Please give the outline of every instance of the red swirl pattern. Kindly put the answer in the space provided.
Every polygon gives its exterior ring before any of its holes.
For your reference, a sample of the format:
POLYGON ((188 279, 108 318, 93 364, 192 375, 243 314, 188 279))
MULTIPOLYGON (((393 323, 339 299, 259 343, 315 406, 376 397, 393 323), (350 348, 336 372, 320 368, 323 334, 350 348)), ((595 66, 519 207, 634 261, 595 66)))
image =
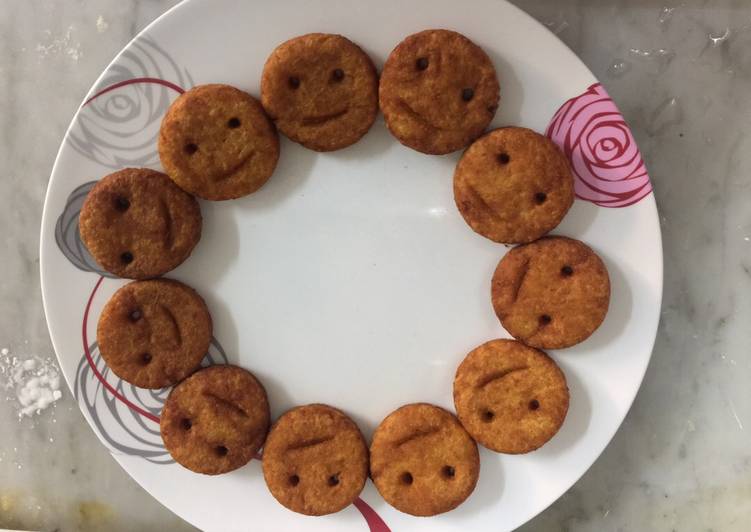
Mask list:
POLYGON ((622 115, 601 84, 597 83, 589 87, 586 92, 565 102, 554 116, 546 131, 546 135, 560 146, 570 161, 575 178, 575 192, 577 197, 604 207, 625 207, 636 203, 651 193, 652 188, 647 171, 633 136, 622 115))

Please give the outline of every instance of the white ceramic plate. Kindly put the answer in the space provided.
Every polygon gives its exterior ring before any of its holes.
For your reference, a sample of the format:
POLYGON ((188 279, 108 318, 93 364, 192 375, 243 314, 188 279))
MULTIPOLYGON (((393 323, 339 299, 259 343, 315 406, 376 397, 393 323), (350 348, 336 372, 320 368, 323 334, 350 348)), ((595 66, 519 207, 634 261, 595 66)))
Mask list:
MULTIPOLYGON (((469 5, 449 0, 354 2, 347 0, 191 0, 172 9, 133 40, 98 79, 67 132, 49 183, 41 234, 42 287, 50 333, 65 376, 91 426, 127 472, 168 508, 205 531, 314 531, 496 531, 513 529, 543 510, 573 484, 597 458, 620 425, 638 389, 649 360, 658 322, 662 285, 662 254, 657 212, 646 172, 632 137, 612 101, 581 61, 547 30, 517 8, 498 0, 479 0, 469 5), (160 168, 155 141, 162 114, 179 92, 197 83, 229 82, 258 96, 262 65, 274 46, 293 36, 313 31, 342 33, 361 45, 380 67, 392 48, 406 35, 430 27, 448 27, 464 33, 488 51, 501 77, 502 103, 493 125, 517 124, 545 132, 563 147, 575 170, 578 199, 557 232, 584 240, 604 258, 612 278, 612 306, 603 325, 586 343, 552 354, 566 373, 571 391, 570 411, 562 430, 543 448, 525 456, 505 456, 483 451, 480 480, 472 497, 455 511, 433 518, 414 518, 388 507, 369 482, 357 504, 331 517, 305 518, 278 505, 265 488, 258 460, 224 477, 197 476, 173 463, 161 444, 157 421, 167 390, 152 393, 123 383, 107 370, 98 353, 94 329, 102 306, 123 281, 104 274, 81 245, 77 227, 78 210, 93 181, 125 165, 160 168)), ((507 336, 492 311, 489 295, 490 276, 506 248, 475 235, 457 214, 452 195, 452 172, 460 154, 438 157, 419 154, 394 141, 380 119, 362 141, 341 152, 318 154, 283 139, 281 161, 272 179, 258 193, 234 202, 201 203, 204 219, 203 237, 190 259, 170 275, 194 286, 206 299, 215 320, 215 341, 206 361, 239 363, 255 372, 268 388, 274 417, 293 405, 322 401, 342 408, 354 417, 368 438, 379 421, 398 405, 425 400, 451 409, 454 369, 468 351, 488 339, 507 336)))

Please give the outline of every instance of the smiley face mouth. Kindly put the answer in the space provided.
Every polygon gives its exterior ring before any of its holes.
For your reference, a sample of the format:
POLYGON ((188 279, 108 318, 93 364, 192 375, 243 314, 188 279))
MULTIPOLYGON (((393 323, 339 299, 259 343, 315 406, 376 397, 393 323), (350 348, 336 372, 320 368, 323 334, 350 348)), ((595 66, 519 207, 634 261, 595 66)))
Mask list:
POLYGON ((436 125, 429 120, 417 111, 405 101, 400 99, 398 102, 398 105, 401 109, 403 113, 411 117, 415 121, 430 129, 437 131, 445 131, 449 129, 436 125))
POLYGON ((348 112, 348 107, 343 109, 335 112, 322 115, 312 116, 302 118, 301 123, 304 126, 315 126, 324 124, 328 122, 336 119, 344 115, 348 112))
POLYGON ((236 173, 252 161, 256 154, 253 150, 249 155, 225 172, 211 177, 214 182, 220 182, 230 178, 236 173))
POLYGON ((294 443, 287 447, 286 451, 295 451, 305 449, 310 449, 324 444, 334 440, 334 435, 328 436, 308 439, 294 443))
POLYGON ((159 198, 159 211, 164 221, 165 228, 163 240, 163 245, 166 250, 171 250, 174 244, 173 223, 173 218, 167 202, 164 198, 159 198))
POLYGON ((469 185, 464 189, 465 193, 463 199, 470 205, 484 214, 495 222, 501 222, 503 221, 497 212, 491 207, 474 187, 469 185))
POLYGON ((489 374, 484 376, 476 385, 476 389, 482 389, 492 383, 499 381, 507 376, 520 371, 524 371, 529 369, 528 365, 510 368, 500 371, 493 372, 489 374))
POLYGON ((417 440, 425 438, 440 431, 436 428, 427 428, 429 429, 418 430, 394 442, 394 447, 398 448, 402 446, 407 443, 417 440))

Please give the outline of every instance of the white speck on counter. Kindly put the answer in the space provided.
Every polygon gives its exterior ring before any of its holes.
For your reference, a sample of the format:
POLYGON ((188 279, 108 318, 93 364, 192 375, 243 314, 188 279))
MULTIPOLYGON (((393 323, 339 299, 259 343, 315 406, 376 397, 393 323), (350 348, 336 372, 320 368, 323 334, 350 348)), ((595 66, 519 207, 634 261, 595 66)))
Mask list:
POLYGON ((556 35, 558 35, 568 28, 569 24, 565 19, 560 11, 556 18, 544 21, 543 20, 543 24, 552 32, 556 35))
POLYGON ((732 32, 730 28, 726 28, 723 32, 710 33, 708 36, 710 42, 712 46, 719 46, 730 38, 732 32))
POLYGON ((14 393, 6 400, 16 400, 19 418, 32 416, 40 413, 62 397, 60 389, 60 372, 55 363, 49 358, 45 359, 37 356, 30 356, 22 359, 11 355, 9 349, 5 348, 0 351, 0 384, 5 390, 14 393))
POLYGON ((74 30, 74 25, 68 27, 64 36, 59 38, 53 38, 50 30, 43 31, 47 37, 47 43, 38 43, 36 47, 40 59, 53 55, 64 53, 77 62, 83 55, 81 48, 81 44, 72 42, 72 34, 74 30))
POLYGON ((663 7, 660 11, 658 17, 658 21, 662 26, 668 23, 672 17, 676 7, 663 7))
POLYGON ((103 33, 109 28, 109 24, 104 19, 102 15, 99 15, 96 22, 96 26, 97 30, 99 33, 103 33))
POLYGON ((664 73, 676 55, 674 51, 662 48, 654 49, 629 48, 629 52, 632 57, 645 61, 654 63, 657 68, 657 73, 664 73))
POLYGON ((730 411, 732 415, 735 420, 740 431, 743 431, 744 429, 742 422, 737 413, 734 403, 730 397, 727 397, 727 400, 730 411))
POLYGON ((629 72, 631 69, 631 63, 622 59, 618 58, 613 60, 607 71, 608 75, 614 78, 618 78, 629 72))

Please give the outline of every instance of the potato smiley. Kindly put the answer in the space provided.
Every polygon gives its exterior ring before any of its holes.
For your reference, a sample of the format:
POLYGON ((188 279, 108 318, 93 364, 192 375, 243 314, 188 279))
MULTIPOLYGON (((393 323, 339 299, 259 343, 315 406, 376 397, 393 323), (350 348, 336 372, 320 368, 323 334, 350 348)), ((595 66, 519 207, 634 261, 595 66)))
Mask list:
POLYGON ((572 346, 585 340, 601 325, 607 313, 610 299, 610 283, 607 269, 601 258, 585 244, 577 240, 560 236, 550 236, 513 248, 501 259, 494 273, 491 284, 492 305, 503 327, 515 338, 532 347, 543 349, 560 349, 572 346))
POLYGON ((102 356, 111 370, 122 379, 142 388, 157 389, 175 384, 195 371, 208 350, 212 335, 212 320, 204 301, 193 289, 177 281, 165 279, 154 279, 129 283, 115 292, 102 311, 97 327, 97 339, 102 356))
POLYGON ((462 424, 477 442, 493 451, 512 454, 520 454, 535 450, 552 438, 559 430, 566 416, 569 404, 569 394, 565 377, 554 361, 543 352, 513 340, 497 339, 481 345, 468 354, 457 370, 454 382, 454 401, 458 417, 462 424))
POLYGON ((352 503, 363 489, 368 473, 368 450, 362 435, 356 424, 338 409, 321 404, 314 404, 294 408, 281 416, 273 426, 264 449, 263 464, 264 478, 271 493, 282 505, 295 512, 307 515, 324 515, 340 511, 352 503))
POLYGON ((356 142, 370 129, 377 115, 378 105, 377 89, 378 83, 375 68, 370 58, 354 43, 340 35, 313 33, 294 38, 279 45, 271 54, 264 67, 261 85, 261 97, 263 106, 284 135, 310 149, 318 151, 332 151, 346 147, 356 142))
POLYGON ((201 236, 202 218, 198 202, 178 187, 165 175, 155 170, 130 168, 118 171, 103 178, 91 189, 82 207, 79 219, 79 228, 82 240, 96 261, 106 270, 118 276, 133 279, 144 279, 159 276, 175 268, 189 256, 201 236))
POLYGON ((427 154, 446 154, 465 147, 482 134, 495 115, 500 100, 500 88, 493 63, 483 50, 463 35, 445 29, 434 29, 420 32, 407 37, 390 53, 382 72, 379 89, 379 102, 389 130, 404 145, 427 154))
POLYGON ((262 446, 268 431, 270 415, 266 393, 260 382, 248 371, 236 366, 226 365, 216 365, 198 371, 176 386, 169 395, 160 417, 160 429, 165 446, 176 462, 195 472, 211 475, 221 474, 237 469, 250 461, 262 446))
POLYGON ((218 84, 199 85, 179 96, 169 108, 161 124, 158 143, 159 155, 163 166, 168 175, 185 191, 207 200, 225 200, 238 198, 257 191, 272 175, 279 158, 279 142, 277 133, 258 101, 248 94, 234 87, 218 84))
POLYGON ((417 516, 430 516, 446 512, 457 507, 473 492, 478 479, 480 466, 477 445, 453 415, 444 409, 424 403, 402 406, 385 418, 375 431, 371 445, 371 477, 377 489, 386 501, 400 511, 417 516))

